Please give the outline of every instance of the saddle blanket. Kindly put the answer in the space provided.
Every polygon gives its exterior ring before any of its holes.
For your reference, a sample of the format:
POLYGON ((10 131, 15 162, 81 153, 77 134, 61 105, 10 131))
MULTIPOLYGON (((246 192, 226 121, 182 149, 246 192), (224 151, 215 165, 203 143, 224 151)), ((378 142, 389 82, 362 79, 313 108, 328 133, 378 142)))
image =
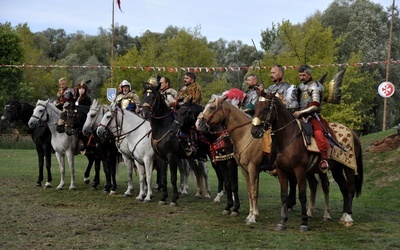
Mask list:
MULTIPOLYGON (((332 160, 334 160, 356 171, 357 173, 357 164, 356 155, 354 149, 354 140, 352 131, 347 127, 338 123, 329 123, 329 126, 334 135, 334 138, 336 138, 337 142, 347 149, 347 152, 346 152, 335 145, 328 150, 328 154, 332 160)), ((304 143, 308 151, 315 152, 319 153, 319 150, 317 146, 315 138, 311 136, 311 144, 307 145, 303 132, 303 137, 304 143)), ((299 120, 297 120, 300 130, 302 127, 299 120)))

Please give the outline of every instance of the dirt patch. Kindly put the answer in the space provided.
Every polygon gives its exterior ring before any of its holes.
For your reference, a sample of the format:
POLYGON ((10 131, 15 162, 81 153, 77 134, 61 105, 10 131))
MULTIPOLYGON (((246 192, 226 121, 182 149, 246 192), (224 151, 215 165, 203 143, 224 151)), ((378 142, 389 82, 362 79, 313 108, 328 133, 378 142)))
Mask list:
POLYGON ((373 142, 371 147, 370 147, 365 151, 374 153, 379 152, 384 152, 393 150, 399 147, 400 145, 400 134, 395 134, 388 136, 385 138, 384 139, 373 142))

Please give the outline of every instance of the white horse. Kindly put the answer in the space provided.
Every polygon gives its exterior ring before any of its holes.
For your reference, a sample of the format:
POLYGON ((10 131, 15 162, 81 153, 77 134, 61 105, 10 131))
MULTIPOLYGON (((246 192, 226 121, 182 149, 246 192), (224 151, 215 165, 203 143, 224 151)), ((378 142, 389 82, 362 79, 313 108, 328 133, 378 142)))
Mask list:
POLYGON ((61 113, 61 112, 52 102, 43 100, 38 100, 38 101, 31 117, 28 123, 28 127, 32 128, 36 127, 42 121, 47 123, 52 135, 51 143, 55 151, 56 157, 58 161, 61 177, 60 183, 56 189, 61 190, 65 184, 65 156, 67 156, 71 178, 71 183, 68 190, 76 190, 75 181, 75 177, 74 156, 79 153, 78 144, 79 141, 77 137, 73 136, 69 136, 65 133, 57 133, 56 128, 57 122, 61 113))
POLYGON ((97 130, 97 134, 102 137, 107 136, 108 131, 114 135, 118 149, 122 154, 124 161, 127 166, 128 182, 128 188, 124 194, 126 196, 130 196, 133 189, 132 176, 133 167, 136 166, 138 170, 140 183, 140 191, 136 199, 141 200, 145 197, 144 201, 147 202, 151 201, 152 193, 152 174, 154 161, 156 158, 156 154, 153 149, 151 139, 151 128, 150 123, 132 112, 122 109, 114 104, 110 106, 110 110, 103 117, 97 130))

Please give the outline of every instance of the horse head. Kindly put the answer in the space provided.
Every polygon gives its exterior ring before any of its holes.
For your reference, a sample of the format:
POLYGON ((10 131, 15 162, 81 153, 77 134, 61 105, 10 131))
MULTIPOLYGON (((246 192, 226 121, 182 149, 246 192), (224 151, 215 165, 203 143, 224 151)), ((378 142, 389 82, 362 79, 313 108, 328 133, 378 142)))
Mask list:
POLYGON ((69 135, 73 135, 77 133, 78 132, 80 132, 86 119, 86 118, 88 111, 88 107, 79 105, 80 106, 75 106, 75 108, 70 108, 65 111, 66 113, 66 117, 64 118, 65 122, 65 132, 69 135))
POLYGON ((229 114, 229 110, 225 110, 224 105, 225 101, 227 98, 226 96, 222 96, 212 95, 211 98, 205 107, 203 111, 198 115, 196 123, 196 128, 203 133, 210 132, 210 126, 219 125, 224 125, 226 122, 229 114))
POLYGON ((276 115, 273 111, 275 99, 275 93, 268 94, 263 91, 259 90, 257 90, 258 99, 256 103, 255 104, 255 113, 253 117, 251 134, 252 133, 253 137, 257 138, 261 138, 263 136, 264 130, 267 130, 272 119, 275 119, 275 115, 276 115))
POLYGON ((39 126, 41 122, 47 122, 49 118, 47 108, 50 101, 51 100, 38 100, 36 106, 33 111, 33 113, 31 117, 28 122, 29 129, 30 128, 34 128, 39 126))
POLYGON ((96 130, 96 132, 99 137, 106 138, 110 138, 111 136, 111 131, 109 131, 109 127, 113 121, 116 115, 116 111, 117 113, 119 109, 120 110, 116 104, 117 103, 113 103, 110 107, 110 108, 103 116, 96 130))
POLYGON ((142 117, 147 120, 157 115, 155 114, 158 113, 163 112, 167 109, 169 109, 165 102, 163 95, 160 94, 159 90, 161 85, 160 84, 155 87, 152 85, 147 84, 143 84, 144 91, 142 97, 141 105, 141 109, 142 117))
MULTIPOLYGON (((94 99, 87 114, 86 119, 82 128, 82 134, 86 136, 90 136, 97 128, 98 124, 99 124, 102 117, 102 115, 100 114, 102 110, 102 106, 98 103, 97 99, 94 99)), ((108 107, 107 110, 108 112, 108 107)))
POLYGON ((197 116, 203 111, 203 107, 202 106, 197 104, 190 101, 181 106, 178 111, 177 111, 175 120, 170 129, 171 133, 176 135, 181 131, 187 133, 190 127, 194 126, 197 119, 197 116))

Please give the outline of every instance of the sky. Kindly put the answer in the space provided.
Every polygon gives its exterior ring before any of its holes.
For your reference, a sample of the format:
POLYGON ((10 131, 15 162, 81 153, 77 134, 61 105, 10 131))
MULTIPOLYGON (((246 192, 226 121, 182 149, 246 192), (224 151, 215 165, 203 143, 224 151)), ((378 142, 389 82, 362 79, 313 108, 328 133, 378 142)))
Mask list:
MULTIPOLYGON (((257 48, 260 49, 261 31, 272 27, 272 23, 278 24, 284 20, 289 20, 292 24, 303 23, 307 17, 318 11, 325 11, 334 0, 309 0, 305 1, 291 0, 284 1, 272 0, 248 0, 244 1, 234 0, 229 1, 223 0, 121 0, 122 13, 115 3, 114 23, 128 27, 128 33, 133 37, 142 35, 147 30, 162 33, 170 25, 193 30, 199 26, 201 35, 206 37, 208 42, 222 38, 228 41, 234 41, 241 40, 244 44, 253 45, 253 40, 257 48)), ((75 33, 80 30, 89 35, 97 35, 99 27, 110 29, 112 22, 112 12, 113 0, 0 0, 0 23, 10 22, 12 26, 27 23, 32 32, 39 32, 49 28, 65 30, 67 34, 75 33)), ((392 6, 393 0, 372 0, 372 2, 380 4, 385 8, 392 6)))

